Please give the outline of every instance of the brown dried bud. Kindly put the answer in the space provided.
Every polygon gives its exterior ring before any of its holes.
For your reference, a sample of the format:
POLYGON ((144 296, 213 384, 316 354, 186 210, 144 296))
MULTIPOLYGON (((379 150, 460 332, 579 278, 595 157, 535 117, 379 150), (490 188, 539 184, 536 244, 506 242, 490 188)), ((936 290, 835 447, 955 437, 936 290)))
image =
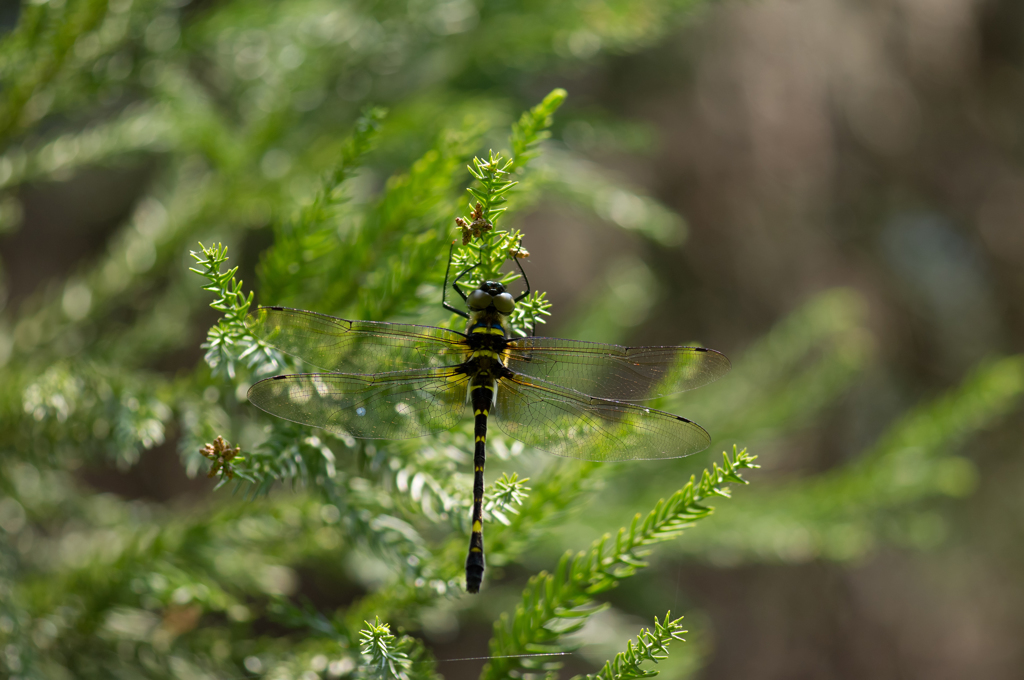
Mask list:
POLYGON ((213 477, 222 472, 229 478, 233 478, 234 472, 230 463, 240 452, 240 446, 232 448, 222 437, 218 436, 212 444, 207 444, 199 450, 201 454, 212 461, 211 468, 207 477, 213 477))

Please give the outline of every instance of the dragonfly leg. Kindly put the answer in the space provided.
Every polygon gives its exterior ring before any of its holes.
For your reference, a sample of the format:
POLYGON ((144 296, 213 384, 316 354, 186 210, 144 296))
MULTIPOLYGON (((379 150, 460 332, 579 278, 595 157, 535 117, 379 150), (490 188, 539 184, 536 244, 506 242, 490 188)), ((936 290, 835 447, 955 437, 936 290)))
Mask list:
MULTIPOLYGON (((520 271, 526 285, 526 290, 513 300, 517 303, 526 298, 530 294, 531 290, 529 281, 522 266, 518 258, 513 258, 520 271)), ((530 324, 531 330, 531 336, 536 337, 536 320, 535 316, 531 316, 530 324)))
POLYGON ((474 495, 472 521, 472 531, 466 563, 466 588, 469 593, 479 593, 485 567, 482 528, 483 519, 482 512, 484 485, 485 448, 487 425, 487 417, 495 391, 491 384, 476 384, 471 387, 475 422, 474 489, 474 495))
MULTIPOLYGON (((455 242, 453 241, 451 246, 442 295, 442 304, 444 308, 464 318, 469 318, 468 313, 453 306, 447 301, 446 297, 451 266, 453 258, 453 254, 455 242)), ((479 262, 471 267, 458 274, 451 284, 453 288, 466 303, 467 296, 457 283, 463 276, 479 266, 479 262)))
POLYGON ((458 284, 459 280, 464 276, 479 267, 480 263, 478 263, 459 273, 453 281, 452 286, 464 301, 467 301, 467 296, 458 284))
POLYGON ((524 270, 521 265, 519 258, 513 258, 517 266, 520 270, 522 276, 526 285, 526 290, 513 300, 518 303, 520 301, 524 299, 530 294, 531 290, 529 281, 526 275, 524 270))

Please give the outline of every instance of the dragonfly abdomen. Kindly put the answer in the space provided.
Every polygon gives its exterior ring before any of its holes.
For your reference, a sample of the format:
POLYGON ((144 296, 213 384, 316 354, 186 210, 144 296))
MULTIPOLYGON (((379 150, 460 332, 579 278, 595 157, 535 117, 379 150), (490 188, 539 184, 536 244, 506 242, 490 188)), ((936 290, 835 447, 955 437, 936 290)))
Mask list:
POLYGON ((474 494, 472 518, 472 532, 466 564, 466 586, 468 592, 475 593, 479 591, 485 569, 482 532, 483 524, 482 508, 484 489, 485 452, 488 414, 492 404, 494 395, 494 381, 487 374, 477 374, 472 381, 470 389, 475 422, 474 435, 475 440, 474 455, 474 494))

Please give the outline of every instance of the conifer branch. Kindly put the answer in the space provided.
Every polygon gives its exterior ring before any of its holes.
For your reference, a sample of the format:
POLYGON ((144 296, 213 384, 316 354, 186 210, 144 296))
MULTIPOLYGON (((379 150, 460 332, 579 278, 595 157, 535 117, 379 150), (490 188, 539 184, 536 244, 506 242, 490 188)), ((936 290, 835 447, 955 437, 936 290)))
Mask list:
POLYGON ((346 237, 332 262, 331 271, 347 271, 344 280, 331 280, 331 285, 316 293, 316 307, 324 311, 349 309, 354 319, 386 319, 401 311, 418 311, 423 302, 416 293, 427 277, 443 277, 443 270, 435 268, 448 242, 448 226, 452 218, 451 201, 456 177, 483 131, 478 123, 467 122, 460 129, 443 131, 430 149, 414 162, 407 173, 395 175, 388 180, 383 195, 363 213, 362 218, 346 237))
MULTIPOLYGON (((409 83, 429 96, 418 78, 382 78, 393 56, 424 65, 444 56, 455 74, 478 62, 510 63, 509 35, 529 46, 531 59, 563 59, 551 47, 592 19, 546 5, 511 30, 502 14, 480 10, 473 32, 462 36, 433 8, 339 6, 326 15, 318 4, 280 3, 267 13, 234 1, 189 6, 163 0, 24 2, 18 28, 0 43, 0 76, 8 99, 0 104, 0 138, 14 141, 0 155, 0 181, 12 205, 22 184, 43 177, 62 182, 99 164, 128 164, 141 183, 126 190, 142 200, 94 262, 88 256, 69 280, 6 312, 0 333, 0 355, 13 343, 0 405, 2 520, 0 626, 4 671, 24 677, 71 677, 87 669, 96 676, 294 677, 350 674, 357 628, 310 609, 297 614, 283 605, 295 571, 315 566, 319 575, 342 581, 349 551, 383 563, 393 578, 349 609, 412 615, 458 589, 466 536, 435 538, 465 519, 466 491, 451 455, 424 459, 450 439, 371 446, 263 417, 234 397, 246 382, 282 365, 284 359, 253 340, 244 324, 253 301, 221 246, 196 252, 196 268, 222 317, 207 339, 207 359, 220 381, 203 368, 175 378, 151 370, 175 371, 203 296, 179 260, 188 243, 211 236, 245 247, 261 245, 262 227, 280 220, 258 293, 295 299, 294 305, 362 318, 422 315, 436 300, 465 165, 478 149, 483 126, 472 122, 431 142, 420 127, 380 128, 383 152, 359 183, 348 181, 366 157, 361 128, 343 148, 338 128, 358 107, 343 86, 349 74, 373 73, 372 91, 408 112, 409 83), (266 492, 276 480, 308 488, 177 518, 174 507, 85 492, 50 464, 76 466, 95 452, 111 451, 121 467, 176 435, 194 473, 204 450, 251 493, 266 492), (261 625, 271 612, 290 614, 298 636, 261 625), (424 148, 422 156, 375 195, 382 179, 424 148), (329 173, 314 196, 317 173, 329 173), (255 422, 269 423, 266 441, 255 422), (473 49, 451 49, 465 38, 473 49)), ((523 479, 503 478, 487 494, 494 565, 513 559, 588 486, 598 466, 584 464, 536 477, 527 497, 523 479)), ((556 91, 518 120, 505 159, 476 180, 484 220, 506 226, 511 196, 521 208, 526 165, 534 160, 565 92, 556 91)), ((670 3, 639 13, 616 5, 590 35, 612 46, 641 46, 663 27, 670 3)), ((500 239, 493 233, 484 256, 507 283, 519 275, 508 261, 528 255, 517 231, 500 239)), ((417 646, 398 636, 389 646, 409 680, 428 674, 417 646)), ((519 303, 512 325, 522 333, 547 312, 542 292, 519 303)), ((488 105, 455 96, 441 80, 445 116, 461 104, 478 113, 488 105)))
POLYGON ((175 122, 162 106, 132 107, 113 120, 95 123, 75 133, 67 133, 55 139, 48 139, 27 149, 15 147, 0 157, 0 162, 9 168, 9 173, 0 182, 0 189, 58 176, 65 176, 81 168, 115 162, 132 153, 164 147, 167 143, 175 122), (69 148, 78 151, 74 154, 68 153, 69 148))
MULTIPOLYGON (((477 264, 470 281, 498 280, 506 285, 522 277, 514 268, 505 274, 501 270, 506 261, 529 258, 529 252, 523 245, 521 232, 498 230, 497 223, 507 209, 508 198, 519 182, 513 175, 522 177, 529 162, 539 154, 538 144, 549 137, 554 114, 567 97, 565 90, 555 89, 537 105, 524 113, 513 126, 510 138, 511 159, 491 150, 486 159, 474 158, 469 170, 476 183, 467 188, 470 195, 469 215, 455 218, 463 246, 454 253, 453 266, 460 270, 477 264)), ((524 335, 550 315, 550 305, 543 292, 534 291, 517 305, 510 322, 517 333, 524 335)))
POLYGON ((371 108, 356 121, 353 133, 343 142, 339 160, 332 169, 325 174, 311 202, 303 206, 295 218, 281 218, 276 222, 274 244, 262 255, 259 270, 262 297, 269 303, 277 305, 288 304, 308 286, 310 280, 325 281, 329 273, 329 263, 339 245, 337 219, 339 206, 345 201, 343 186, 358 171, 365 156, 373 148, 386 112, 381 108, 371 108))
POLYGON ((257 374, 268 372, 282 363, 277 353, 256 339, 246 327, 245 323, 255 294, 250 291, 246 296, 242 290, 242 281, 234 280, 238 267, 222 272, 220 267, 228 260, 227 247, 220 244, 207 248, 200 243, 201 252, 190 251, 198 266, 189 269, 210 281, 202 290, 215 293, 217 297, 209 306, 225 315, 209 331, 203 348, 207 350, 204 359, 216 375, 224 375, 230 379, 235 378, 238 363, 244 360, 250 369, 259 367, 257 374))
POLYGON ((653 633, 650 629, 642 629, 638 635, 635 646, 632 640, 627 641, 627 651, 616 654, 613 660, 607 662, 598 673, 585 675, 582 680, 631 680, 654 677, 660 673, 654 669, 644 669, 640 667, 646 660, 655 663, 668 657, 668 644, 674 640, 683 641, 682 634, 686 633, 681 624, 682 617, 672 620, 670 611, 664 617, 664 624, 656 619, 653 633))
MULTIPOLYGON (((22 10, 26 15, 19 23, 13 34, 4 38, 4 48, 0 54, 0 69, 5 85, 4 96, 0 105, 0 145, 21 127, 27 106, 33 96, 40 92, 59 75, 78 38, 98 27, 107 12, 107 0, 88 0, 58 5, 47 3, 26 3, 22 10), (31 53, 32 59, 26 59, 27 53, 31 53)), ((40 111, 36 117, 42 117, 40 111)))
MULTIPOLYGON (((553 465, 533 481, 530 493, 519 508, 517 513, 509 517, 507 528, 489 533, 487 538, 488 564, 499 565, 513 561, 527 548, 546 527, 556 526, 564 520, 568 510, 594 488, 599 473, 602 468, 600 464, 586 462, 573 466, 553 465)), ((454 541, 448 550, 453 560, 465 548, 464 541, 454 541)))
POLYGON ((128 371, 119 366, 89 362, 74 363, 62 361, 53 364, 19 385, 18 376, 7 373, 11 383, 22 387, 17 410, 2 417, 4 439, 17 451, 27 452, 34 461, 56 464, 63 458, 81 459, 93 455, 104 455, 124 469, 133 465, 143 451, 164 443, 167 425, 173 414, 170 404, 185 400, 190 388, 188 382, 171 383, 160 376, 128 371), (60 436, 71 425, 76 429, 76 437, 60 436))
POLYGON ((387 623, 383 623, 377 618, 373 623, 365 622, 365 627, 359 632, 360 642, 360 649, 363 659, 362 669, 367 678, 374 678, 378 680, 408 680, 408 671, 411 666, 409 658, 403 647, 390 631, 390 627, 387 623))
POLYGON ((425 652, 421 643, 407 636, 397 637, 390 632, 390 626, 376 618, 373 623, 366 621, 364 627, 359 633, 359 644, 363 662, 359 668, 359 676, 367 680, 430 680, 438 677, 434 671, 434 662, 425 652))
POLYGON ((530 488, 525 486, 528 478, 519 479, 517 472, 510 475, 504 474, 494 482, 492 489, 486 498, 484 506, 485 520, 494 520, 506 526, 511 524, 510 516, 519 514, 519 506, 522 506, 528 495, 530 488))
POLYGON ((510 145, 512 157, 506 169, 510 173, 522 174, 527 164, 540 154, 538 147, 542 141, 549 138, 554 114, 566 99, 567 93, 564 89, 555 88, 539 104, 522 114, 518 122, 513 125, 510 141, 510 145))
POLYGON ((733 457, 723 454, 723 464, 704 471, 699 482, 694 479, 668 499, 660 501, 641 523, 639 513, 629 527, 620 529, 612 546, 607 535, 595 542, 589 551, 564 555, 553 573, 543 572, 531 579, 512 617, 504 616, 495 624, 490 649, 493 659, 484 669, 482 680, 504 678, 514 671, 525 670, 528 662, 518 658, 503 658, 534 652, 562 651, 566 647, 558 642, 561 637, 582 627, 584 620, 604 607, 595 604, 594 595, 614 587, 647 564, 643 559, 650 545, 676 538, 683 530, 711 513, 711 508, 701 504, 713 496, 730 497, 726 484, 746 484, 739 471, 755 468, 754 457, 734 448, 733 457), (554 627, 547 625, 557 619, 561 625, 554 627))
MULTIPOLYGON (((475 157, 470 171, 478 185, 467 188, 472 198, 469 216, 455 218, 456 224, 461 233, 462 247, 454 251, 452 265, 456 272, 475 267, 464 284, 471 287, 485 280, 497 280, 507 286, 521 277, 517 268, 508 272, 500 271, 507 260, 517 261, 529 257, 529 253, 522 243, 521 231, 495 230, 495 224, 506 209, 507 196, 517 182, 510 179, 508 170, 514 162, 491 150, 486 161, 475 157)), ((515 331, 524 336, 538 323, 544 323, 544 317, 550 315, 551 305, 544 292, 534 290, 517 304, 510 322, 515 331)))

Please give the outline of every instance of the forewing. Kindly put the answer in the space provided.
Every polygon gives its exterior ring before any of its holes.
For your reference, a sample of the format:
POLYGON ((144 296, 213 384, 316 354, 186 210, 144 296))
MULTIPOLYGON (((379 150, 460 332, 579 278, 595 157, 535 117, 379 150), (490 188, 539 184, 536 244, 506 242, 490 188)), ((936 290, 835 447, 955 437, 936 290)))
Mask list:
POLYGON ((453 368, 403 371, 370 375, 324 373, 285 375, 263 380, 253 385, 248 392, 249 401, 267 413, 288 420, 359 438, 382 439, 401 439, 421 436, 450 429, 465 415, 468 377, 453 368))
POLYGON ((312 366, 325 371, 338 371, 368 374, 408 369, 447 366, 462 363, 468 356, 464 346, 465 336, 457 332, 436 327, 368 321, 351 321, 313 312, 280 307, 262 307, 247 320, 247 325, 256 337, 285 353, 301 359, 312 366))
POLYGON ((507 350, 507 367, 518 373, 560 385, 591 396, 613 400, 640 401, 673 394, 706 385, 728 372, 731 363, 724 355, 714 350, 697 347, 631 347, 554 338, 531 338, 512 339, 507 350))
POLYGON ((540 380, 523 376, 499 379, 495 414, 498 427, 508 435, 524 443, 560 456, 584 460, 601 461, 645 460, 683 457, 703 450, 711 443, 708 433, 698 425, 684 418, 635 404, 595 398, 540 380))

